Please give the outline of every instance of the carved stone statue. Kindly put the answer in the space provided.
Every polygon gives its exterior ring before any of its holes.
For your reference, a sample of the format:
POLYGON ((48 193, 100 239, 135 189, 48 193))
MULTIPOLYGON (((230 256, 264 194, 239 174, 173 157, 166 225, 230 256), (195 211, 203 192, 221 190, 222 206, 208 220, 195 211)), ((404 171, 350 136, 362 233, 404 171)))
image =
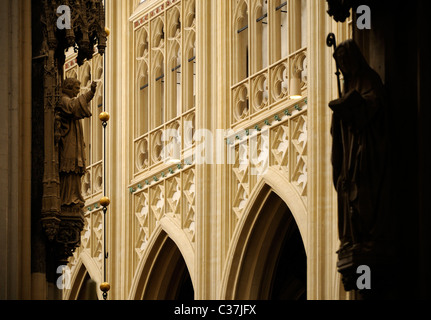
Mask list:
POLYGON ((58 278, 57 269, 59 265, 67 265, 69 258, 79 245, 84 224, 83 198, 81 194, 81 177, 85 171, 85 163, 83 133, 79 119, 92 116, 88 104, 94 96, 97 84, 93 83, 90 91, 78 97, 80 83, 72 78, 62 81, 64 73, 65 53, 71 47, 77 52, 76 62, 80 66, 94 58, 94 47, 97 46, 97 52, 102 56, 106 50, 108 31, 105 24, 105 9, 103 0, 64 1, 70 10, 70 23, 67 29, 58 28, 59 16, 58 12, 60 1, 47 1, 35 1, 37 9, 34 13, 34 35, 33 48, 36 53, 39 49, 39 56, 35 57, 32 62, 34 72, 32 77, 33 87, 39 89, 32 92, 33 109, 43 111, 36 119, 44 119, 34 131, 37 137, 43 137, 39 149, 35 148, 33 181, 38 184, 34 195, 36 200, 32 210, 32 238, 35 238, 37 245, 32 246, 32 267, 37 264, 37 272, 46 273, 48 282, 55 284, 58 278), (38 202, 40 198, 42 209, 38 213, 38 202), (42 192, 39 195, 39 185, 42 192))
POLYGON ((81 193, 81 178, 86 171, 85 146, 82 125, 79 120, 92 116, 89 106, 89 102, 93 99, 97 87, 97 83, 93 82, 89 91, 79 96, 80 88, 80 81, 74 78, 68 78, 64 80, 60 101, 57 107, 57 113, 59 120, 58 130, 59 142, 59 164, 61 208, 62 215, 72 216, 76 215, 81 216, 82 210, 85 202, 81 193))
MULTIPOLYGON (((335 49, 334 56, 338 66, 344 77, 344 87, 341 98, 329 102, 329 106, 333 111, 333 115, 331 132, 333 139, 332 154, 333 176, 333 182, 338 194, 338 227, 341 244, 338 253, 339 260, 338 264, 339 269, 348 266, 352 271, 352 267, 358 264, 370 264, 377 263, 378 256, 382 257, 380 250, 384 250, 379 243, 384 237, 385 224, 390 218, 388 214, 388 160, 387 109, 385 103, 383 84, 379 76, 367 63, 353 39, 342 43, 335 49)), ((345 274, 344 283, 346 290, 354 289, 354 284, 350 283, 349 275, 345 274)))

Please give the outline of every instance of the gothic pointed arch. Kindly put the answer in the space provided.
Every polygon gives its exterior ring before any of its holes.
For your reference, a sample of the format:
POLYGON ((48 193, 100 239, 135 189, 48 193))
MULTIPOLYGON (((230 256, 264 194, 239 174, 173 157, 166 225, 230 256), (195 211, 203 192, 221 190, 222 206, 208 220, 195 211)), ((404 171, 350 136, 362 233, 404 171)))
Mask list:
POLYGON ((88 284, 90 279, 97 284, 96 289, 98 299, 102 301, 102 292, 98 289, 98 285, 102 282, 102 276, 101 271, 96 262, 86 251, 80 253, 78 260, 68 269, 65 270, 70 273, 68 275, 64 274, 63 277, 65 281, 65 289, 63 295, 63 300, 73 300, 84 299, 89 296, 94 295, 94 292, 90 292, 90 290, 94 291, 94 288, 89 288, 88 284))
POLYGON ((138 300, 171 300, 194 299, 194 251, 185 233, 177 227, 174 221, 167 217, 160 219, 160 223, 156 228, 148 242, 145 254, 137 268, 135 274, 129 295, 129 299, 138 300))
POLYGON ((228 251, 220 289, 220 299, 304 299, 306 295, 306 280, 307 218, 305 206, 292 185, 281 174, 270 168, 257 184, 251 193, 243 215, 236 228, 228 251), (288 268, 292 273, 283 273, 279 268, 288 268), (285 284, 280 286, 279 282, 285 284))

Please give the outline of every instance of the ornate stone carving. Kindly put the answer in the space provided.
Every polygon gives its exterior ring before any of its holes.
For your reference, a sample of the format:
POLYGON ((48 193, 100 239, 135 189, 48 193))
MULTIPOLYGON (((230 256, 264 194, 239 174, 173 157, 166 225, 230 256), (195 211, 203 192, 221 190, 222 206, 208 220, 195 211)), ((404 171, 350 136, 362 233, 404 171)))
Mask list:
POLYGON ((251 128, 234 132, 227 136, 226 151, 231 165, 230 176, 231 207, 230 216, 230 233, 236 228, 238 222, 243 216, 251 195, 259 179, 267 173, 269 169, 275 169, 286 177, 302 200, 305 206, 307 205, 308 167, 307 157, 308 151, 307 116, 308 112, 307 101, 303 100, 289 107, 283 111, 283 115, 275 114, 271 120, 267 119, 251 128))
POLYGON ((136 191, 133 194, 132 210, 134 214, 132 221, 132 230, 131 237, 133 245, 133 268, 135 269, 140 261, 143 259, 156 229, 160 224, 163 219, 167 219, 180 230, 182 230, 193 246, 195 244, 196 224, 196 174, 194 164, 191 163, 187 168, 182 168, 180 164, 175 171, 171 170, 169 174, 162 174, 159 179, 146 180, 145 185, 139 184, 136 191))
POLYGON ((77 62, 81 66, 86 59, 92 59, 96 42, 98 46, 98 53, 103 54, 106 47, 107 35, 105 29, 104 7, 102 0, 67 0, 63 2, 43 0, 43 14, 41 18, 44 36, 41 55, 44 59, 44 104, 45 108, 44 123, 45 128, 44 139, 44 151, 45 157, 41 222, 48 239, 51 243, 54 250, 55 259, 65 262, 79 243, 81 231, 84 225, 83 214, 81 199, 81 176, 85 170, 84 163, 75 165, 75 170, 63 170, 68 160, 62 159, 61 154, 65 147, 64 140, 67 135, 61 113, 55 112, 61 104, 61 90, 65 58, 64 51, 73 46, 78 53, 77 62), (57 21, 59 17, 56 11, 61 4, 70 7, 70 26, 64 29, 58 28, 57 21), (66 189, 72 185, 76 187, 68 195, 75 194, 74 206, 65 204, 65 194, 60 191, 66 189), (65 176, 64 172, 74 172, 77 177, 65 176), (76 183, 71 184, 67 183, 66 179, 73 179, 76 183))
POLYGON ((72 78, 68 78, 64 81, 61 99, 56 109, 57 114, 56 118, 59 123, 57 132, 55 134, 59 136, 58 149, 59 161, 60 195, 61 215, 60 232, 57 234, 56 241, 62 244, 64 251, 60 254, 69 257, 77 245, 79 245, 80 233, 84 225, 84 221, 83 208, 85 203, 81 189, 82 183, 81 178, 86 173, 85 155, 84 151, 85 147, 80 119, 92 116, 88 104, 93 98, 98 84, 92 83, 91 90, 80 96, 76 96, 80 90, 80 82, 76 79, 72 78))

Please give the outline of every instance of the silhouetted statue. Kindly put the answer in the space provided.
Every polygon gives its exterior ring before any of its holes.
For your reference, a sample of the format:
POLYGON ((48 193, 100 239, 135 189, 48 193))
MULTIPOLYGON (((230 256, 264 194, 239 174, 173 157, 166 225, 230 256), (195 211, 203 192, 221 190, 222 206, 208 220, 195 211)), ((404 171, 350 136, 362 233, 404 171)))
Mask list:
MULTIPOLYGON (((384 237, 385 222, 388 218, 388 151, 387 130, 388 126, 383 84, 378 74, 370 68, 353 39, 342 43, 335 49, 334 56, 338 66, 344 77, 344 86, 341 98, 329 102, 329 106, 333 111, 333 115, 331 132, 333 139, 332 155, 333 173, 333 182, 338 194, 338 227, 341 244, 338 252, 339 266, 349 262, 355 264, 354 260, 375 262, 372 257, 378 256, 378 250, 384 250, 375 245, 384 237)), ((346 290, 352 290, 350 286, 345 284, 346 290)))
POLYGON ((335 21, 339 22, 343 22, 347 19, 346 18, 350 16, 350 9, 354 6, 357 1, 355 0, 326 0, 328 4, 328 8, 327 13, 334 18, 335 21))
POLYGON ((57 108, 57 113, 59 117, 59 128, 58 132, 59 138, 59 164, 61 208, 62 213, 66 212, 69 215, 75 215, 80 216, 85 203, 84 199, 81 192, 81 178, 86 171, 85 146, 83 131, 80 119, 91 117, 92 114, 90 110, 89 103, 93 98, 97 87, 97 83, 93 82, 89 91, 79 96, 80 88, 80 81, 74 78, 68 78, 64 80, 60 102, 57 108))

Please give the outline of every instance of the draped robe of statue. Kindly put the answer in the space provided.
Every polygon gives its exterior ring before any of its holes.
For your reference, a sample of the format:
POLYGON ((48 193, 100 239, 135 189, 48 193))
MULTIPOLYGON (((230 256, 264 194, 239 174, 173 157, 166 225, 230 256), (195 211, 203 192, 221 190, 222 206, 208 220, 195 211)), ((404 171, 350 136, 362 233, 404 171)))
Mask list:
POLYGON ((334 57, 344 77, 344 88, 342 97, 330 102, 329 106, 333 111, 331 134, 333 138, 332 154, 333 176, 333 182, 338 194, 338 223, 339 237, 341 242, 339 254, 359 247, 363 251, 375 251, 376 243, 381 240, 385 232, 385 225, 389 218, 388 211, 388 169, 387 112, 383 84, 378 74, 370 68, 354 41, 349 40, 339 44, 334 53, 334 57))
POLYGON ((85 203, 81 191, 81 177, 86 173, 85 145, 82 126, 80 120, 92 116, 89 104, 94 96, 94 92, 90 90, 86 93, 77 97, 73 97, 67 90, 63 90, 60 102, 57 111, 60 117, 60 125, 59 132, 60 136, 59 149, 59 163, 61 207, 61 212, 70 215, 80 215, 85 203))

